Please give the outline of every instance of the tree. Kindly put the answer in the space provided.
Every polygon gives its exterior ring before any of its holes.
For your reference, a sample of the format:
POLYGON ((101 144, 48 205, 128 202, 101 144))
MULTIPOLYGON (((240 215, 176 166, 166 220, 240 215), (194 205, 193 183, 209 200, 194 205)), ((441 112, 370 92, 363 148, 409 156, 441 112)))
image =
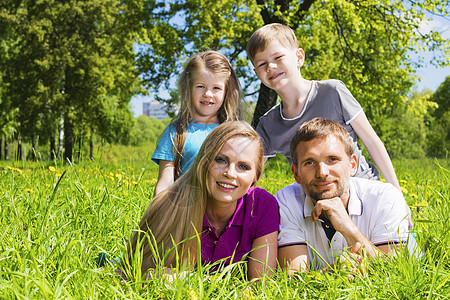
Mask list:
POLYGON ((159 88, 173 89, 174 77, 179 73, 185 60, 194 53, 207 48, 219 50, 229 57, 242 81, 246 96, 259 93, 253 121, 254 126, 261 114, 276 102, 276 94, 263 86, 258 88, 257 80, 247 59, 245 52, 246 43, 253 31, 265 24, 275 22, 283 23, 293 28, 306 55, 306 64, 302 69, 302 74, 305 78, 319 80, 330 78, 337 78, 345 82, 355 96, 367 110, 369 118, 373 107, 389 104, 397 105, 404 101, 413 81, 414 67, 423 62, 411 60, 407 53, 423 48, 444 51, 434 59, 434 63, 441 65, 448 65, 449 41, 443 40, 438 33, 420 34, 417 29, 426 9, 439 14, 446 14, 446 4, 439 1, 360 1, 338 0, 321 1, 257 0, 243 2, 235 0, 205 1, 189 0, 174 0, 169 3, 157 0, 145 0, 144 26, 141 36, 138 64, 148 87, 158 93, 159 88))
POLYGON ((429 133, 427 137, 428 147, 428 154, 438 157, 448 157, 450 149, 450 76, 447 76, 445 80, 441 84, 433 95, 431 95, 430 100, 437 104, 428 121, 428 127, 429 133))
POLYGON ((26 0, 19 2, 12 1, 1 6, 0 24, 6 33, 15 32, 10 37, 9 43, 14 42, 17 50, 1 62, 5 67, 5 80, 8 86, 6 94, 9 100, 18 110, 19 131, 25 136, 32 137, 38 132, 43 135, 50 130, 53 136, 61 118, 63 119, 65 146, 64 159, 72 160, 74 134, 86 134, 91 126, 103 137, 109 141, 125 139, 132 124, 132 117, 128 107, 129 100, 139 89, 138 73, 134 65, 134 51, 133 46, 139 26, 139 19, 133 15, 139 12, 139 1, 103 0, 70 0, 62 1, 46 0, 38 1, 26 0))

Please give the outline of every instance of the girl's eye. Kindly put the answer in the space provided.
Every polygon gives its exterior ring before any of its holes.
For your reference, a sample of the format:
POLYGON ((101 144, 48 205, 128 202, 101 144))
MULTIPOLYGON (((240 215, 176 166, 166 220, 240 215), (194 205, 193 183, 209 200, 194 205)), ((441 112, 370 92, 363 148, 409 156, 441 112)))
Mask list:
POLYGON ((204 88, 204 86, 202 85, 198 85, 195 87, 200 88, 204 88))
POLYGON ((282 58, 284 56, 282 55, 278 56, 274 59, 278 60, 282 58))
POLYGON ((239 167, 241 169, 247 171, 251 169, 252 168, 248 165, 246 164, 240 164, 239 167))
POLYGON ((218 87, 214 87, 214 89, 218 90, 222 90, 222 88, 217 86, 218 87))
POLYGON ((220 157, 216 157, 215 160, 215 162, 222 164, 226 164, 226 160, 224 158, 220 157))

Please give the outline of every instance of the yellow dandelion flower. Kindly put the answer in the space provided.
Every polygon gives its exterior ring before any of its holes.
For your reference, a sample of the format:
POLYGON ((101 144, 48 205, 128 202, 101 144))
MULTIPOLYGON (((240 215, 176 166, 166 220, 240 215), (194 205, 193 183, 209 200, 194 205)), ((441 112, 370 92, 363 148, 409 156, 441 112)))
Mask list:
POLYGON ((428 206, 428 202, 425 200, 423 201, 418 203, 416 206, 428 206))
POLYGON ((139 183, 135 181, 131 182, 134 184, 132 185, 137 185, 139 183))
POLYGON ((56 171, 55 167, 51 166, 48 167, 48 168, 51 172, 55 172, 56 171))
POLYGON ((129 181, 125 179, 124 178, 123 183, 124 185, 128 185, 129 181))
POLYGON ((120 178, 122 177, 122 174, 117 173, 116 175, 115 173, 115 177, 120 178))
POLYGON ((151 183, 151 180, 146 179, 145 181, 144 179, 144 182, 149 183, 151 183))
POLYGON ((23 191, 25 191, 25 193, 33 194, 34 192, 32 189, 28 188, 27 188, 23 191))
POLYGON ((405 184, 408 182, 406 180, 402 179, 398 180, 401 181, 399 182, 405 184))
POLYGON ((401 190, 403 194, 408 194, 408 190, 404 187, 401 187, 401 190))
POLYGON ((58 173, 57 172, 56 177, 59 177, 63 174, 58 173))
POLYGON ((409 196, 413 198, 418 198, 418 195, 415 193, 410 193, 410 195, 409 196))
POLYGON ((195 291, 191 289, 189 292, 190 299, 195 300, 197 300, 196 292, 195 291))

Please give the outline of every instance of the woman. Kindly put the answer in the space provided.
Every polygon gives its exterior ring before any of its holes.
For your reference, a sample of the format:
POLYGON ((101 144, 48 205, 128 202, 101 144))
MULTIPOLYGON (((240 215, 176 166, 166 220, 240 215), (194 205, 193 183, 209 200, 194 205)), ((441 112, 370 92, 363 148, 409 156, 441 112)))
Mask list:
POLYGON ((241 260, 243 256, 249 252, 248 265, 248 278, 260 277, 265 273, 270 275, 270 270, 276 268, 277 240, 279 222, 277 201, 273 196, 264 190, 255 186, 263 170, 263 147, 258 135, 248 123, 240 121, 222 123, 210 133, 204 142, 191 168, 168 188, 156 196, 149 204, 139 224, 139 228, 132 236, 128 253, 128 266, 137 266, 142 261, 141 270, 136 270, 131 267, 133 273, 139 271, 143 274, 159 265, 172 268, 178 264, 195 265, 198 249, 197 232, 200 236, 200 250, 202 263, 214 262, 226 258, 225 263, 229 263, 232 255, 234 261, 241 260), (176 245, 176 251, 169 251, 176 245), (178 254, 180 261, 175 261, 178 254))

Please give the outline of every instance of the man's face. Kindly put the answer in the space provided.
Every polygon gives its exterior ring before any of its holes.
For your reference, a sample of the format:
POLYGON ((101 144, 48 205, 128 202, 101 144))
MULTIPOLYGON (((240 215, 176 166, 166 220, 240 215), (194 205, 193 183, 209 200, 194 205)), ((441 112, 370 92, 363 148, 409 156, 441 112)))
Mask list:
POLYGON ((297 164, 292 165, 292 171, 297 182, 302 185, 307 195, 316 201, 324 199, 330 199, 336 197, 340 197, 348 190, 349 178, 356 173, 357 161, 355 154, 349 157, 345 150, 344 143, 333 134, 323 138, 316 138, 310 141, 304 142, 300 142, 297 146, 295 154, 297 157, 297 164))

